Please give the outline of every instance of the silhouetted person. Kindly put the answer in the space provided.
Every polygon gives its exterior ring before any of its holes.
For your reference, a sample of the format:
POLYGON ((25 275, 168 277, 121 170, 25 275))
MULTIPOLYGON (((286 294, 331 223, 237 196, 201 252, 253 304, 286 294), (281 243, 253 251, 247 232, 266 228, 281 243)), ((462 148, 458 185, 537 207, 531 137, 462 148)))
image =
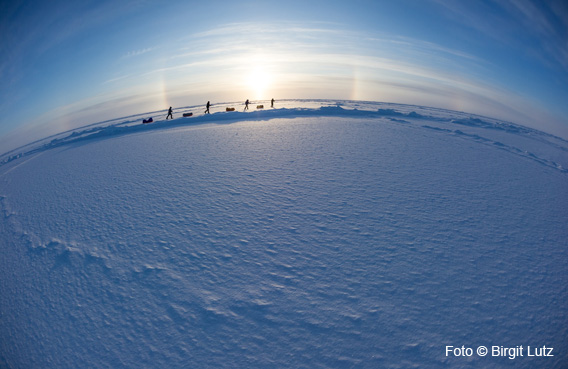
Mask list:
POLYGON ((171 106, 170 106, 167 117, 166 118, 167 121, 168 117, 172 117, 170 118, 173 119, 173 111, 171 106))
POLYGON ((274 103, 275 101, 273 97, 271 100, 271 108, 275 107, 274 106, 274 103))
POLYGON ((206 105, 206 109, 204 113, 206 114, 210 114, 210 111, 209 111, 211 103, 210 105, 210 101, 208 101, 206 105))
POLYGON ((249 100, 247 99, 245 103, 245 109, 243 110, 248 110, 249 100))

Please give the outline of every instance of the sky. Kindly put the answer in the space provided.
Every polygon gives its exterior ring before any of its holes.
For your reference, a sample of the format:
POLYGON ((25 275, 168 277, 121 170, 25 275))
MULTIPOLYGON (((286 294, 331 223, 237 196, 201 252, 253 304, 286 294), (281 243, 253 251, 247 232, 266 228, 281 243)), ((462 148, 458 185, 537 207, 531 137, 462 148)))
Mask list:
POLYGON ((568 138, 568 1, 486 0, 304 1, 164 1, 142 0, 120 1, 0 0, 0 153, 51 134, 105 120, 153 111, 200 104, 249 100, 288 99, 346 99, 423 105, 468 112, 511 121, 568 138))

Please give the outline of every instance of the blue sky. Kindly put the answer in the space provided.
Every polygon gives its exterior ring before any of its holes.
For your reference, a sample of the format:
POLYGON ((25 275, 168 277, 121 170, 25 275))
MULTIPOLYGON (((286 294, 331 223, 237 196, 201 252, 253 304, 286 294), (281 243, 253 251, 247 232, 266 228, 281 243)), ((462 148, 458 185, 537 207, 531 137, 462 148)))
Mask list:
POLYGON ((377 1, 201 1, 75 1, 12 1, 0 2, 0 79, 0 150, 57 132, 99 121, 144 112, 211 102, 264 99, 305 98, 356 99, 426 105, 481 114, 504 119, 568 137, 568 3, 563 0, 540 1, 518 0, 481 1, 417 0, 377 1))

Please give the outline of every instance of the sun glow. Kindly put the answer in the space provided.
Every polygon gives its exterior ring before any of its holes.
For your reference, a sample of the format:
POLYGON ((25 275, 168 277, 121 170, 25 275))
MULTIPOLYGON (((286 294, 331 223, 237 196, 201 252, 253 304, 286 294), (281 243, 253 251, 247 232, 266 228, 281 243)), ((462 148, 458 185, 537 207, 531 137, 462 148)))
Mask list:
POLYGON ((253 99, 261 99, 266 98, 265 94, 266 94, 269 87, 271 83, 271 78, 269 74, 264 67, 260 66, 254 66, 248 75, 246 82, 251 91, 254 95, 253 99))

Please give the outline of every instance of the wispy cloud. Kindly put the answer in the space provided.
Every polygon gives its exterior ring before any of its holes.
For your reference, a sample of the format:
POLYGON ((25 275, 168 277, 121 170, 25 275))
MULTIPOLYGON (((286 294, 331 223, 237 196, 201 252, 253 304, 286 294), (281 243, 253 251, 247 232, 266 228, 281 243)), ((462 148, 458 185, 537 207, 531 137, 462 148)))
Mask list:
POLYGON ((542 60, 548 63, 550 57, 564 67, 565 71, 568 71, 568 6, 565 1, 563 10, 557 8, 561 5, 557 4, 552 8, 548 2, 539 2, 538 6, 533 2, 525 0, 514 1, 508 0, 503 3, 511 13, 516 15, 522 25, 525 29, 532 30, 544 55, 538 52, 537 56, 542 56, 542 60), (557 12, 562 10, 562 14, 557 12))
MULTIPOLYGON (((56 48, 60 47, 64 49, 70 45, 83 46, 72 43, 86 35, 98 34, 111 21, 129 14, 133 9, 144 5, 138 0, 114 1, 102 0, 95 3, 58 0, 46 1, 42 0, 34 1, 20 0, 16 1, 1 1, 0 6, 0 48, 2 55, 0 62, 0 114, 10 113, 16 104, 29 106, 33 99, 42 100, 45 96, 37 96, 36 91, 42 87, 37 79, 48 75, 46 59, 53 64, 70 64, 68 59, 75 57, 75 53, 67 53, 56 48)), ((23 114, 12 115, 21 121, 23 114)))
MULTIPOLYGON (((250 91, 247 78, 255 68, 261 68, 271 79, 270 94, 285 93, 290 97, 341 97, 409 103, 427 103, 435 106, 495 115, 516 117, 527 111, 526 99, 491 79, 493 64, 467 47, 450 47, 430 39, 419 39, 386 33, 358 31, 340 24, 319 22, 303 23, 281 21, 261 23, 234 23, 197 33, 171 32, 179 38, 169 38, 157 48, 157 40, 148 40, 147 46, 138 44, 112 51, 111 62, 118 66, 99 79, 100 95, 70 103, 41 117, 42 122, 65 116, 74 119, 123 114, 126 109, 145 111, 178 102, 185 105, 194 103, 190 98, 198 94, 198 101, 236 93, 239 99, 250 91)), ((451 17, 486 37, 508 44, 521 23, 525 28, 528 21, 537 24, 535 32, 540 37, 551 36, 562 22, 552 23, 550 14, 532 15, 534 5, 529 2, 495 4, 482 2, 440 1, 436 2, 451 17), (504 15, 516 13, 514 21, 504 15), (510 32, 500 32, 502 26, 510 32)), ((107 19, 102 8, 91 14, 93 18, 80 25, 80 20, 71 22, 55 38, 55 44, 72 36, 72 30, 86 30, 107 19)), ((551 54, 560 40, 552 38, 542 49, 551 54)), ((0 73, 8 73, 6 64, 0 64, 0 73)), ((554 57, 562 61, 565 48, 554 57)), ((32 47, 34 43, 24 41, 25 47, 32 47)))
MULTIPOLYGON (((163 77, 168 88, 177 89, 187 86, 206 90, 208 84, 238 89, 245 86, 244 76, 251 65, 258 64, 270 73, 273 81, 273 90, 300 91, 333 91, 362 99, 389 98, 388 94, 375 91, 391 92, 390 98, 395 98, 399 102, 427 101, 435 106, 467 110, 505 118, 518 119, 529 116, 528 111, 532 106, 522 94, 516 93, 491 79, 493 64, 482 57, 460 49, 452 48, 427 40, 422 40, 386 34, 371 34, 349 30, 335 24, 329 29, 325 29, 324 24, 298 25, 281 21, 279 24, 235 23, 209 31, 187 36, 180 43, 185 46, 168 57, 160 67, 145 72, 146 75, 159 75, 163 77), (348 95, 356 85, 359 93, 348 95)), ((490 34, 484 23, 475 23, 475 18, 471 18, 472 23, 490 34)), ((466 17, 468 13, 456 3, 450 3, 466 17)))
POLYGON ((124 80, 133 76, 132 74, 127 74, 129 75, 125 75, 117 77, 104 81, 103 84, 108 84, 123 80, 124 80))
POLYGON ((154 73, 181 70, 188 70, 206 65, 216 68, 239 68, 259 61, 269 66, 278 66, 279 70, 293 69, 297 72, 299 67, 335 65, 347 68, 363 68, 393 72, 452 83, 464 79, 476 70, 482 73, 489 63, 484 60, 460 50, 452 49, 430 42, 400 37, 370 37, 366 34, 349 31, 343 31, 339 28, 328 30, 318 27, 298 27, 292 24, 266 25, 252 24, 233 24, 207 32, 198 33, 192 40, 185 40, 190 46, 191 52, 182 52, 170 57, 171 64, 147 73, 154 73), (305 34, 319 34, 318 40, 307 40, 305 34), (224 47, 218 47, 221 39, 224 47), (276 37, 280 42, 274 42, 276 37))
MULTIPOLYGON (((335 90, 351 91, 353 84, 372 86, 374 81, 378 81, 386 87, 404 83, 404 90, 413 92, 413 99, 418 93, 439 95, 438 106, 449 107, 458 98, 461 102, 467 97, 481 105, 481 101, 500 101, 506 105, 511 105, 511 92, 485 81, 484 77, 492 65, 478 56, 459 49, 454 49, 428 41, 384 34, 367 34, 363 32, 346 31, 334 23, 332 29, 325 29, 324 24, 298 25, 293 23, 281 22, 277 24, 234 23, 208 31, 186 36, 173 43, 184 46, 169 52, 157 62, 135 74, 130 73, 110 79, 106 83, 116 82, 126 79, 160 81, 162 88, 171 93, 188 90, 211 91, 212 86, 222 86, 226 89, 242 89, 246 84, 247 73, 255 66, 260 66, 270 74, 273 82, 272 89, 292 89, 295 82, 298 89, 305 89, 306 83, 312 83, 316 88, 321 82, 316 79, 323 77, 336 82, 335 90)), ((146 56, 153 48, 129 51, 128 56, 146 56)), ((373 92, 368 88, 357 96, 364 98, 373 92)), ((412 102, 409 97, 406 102, 412 102)))
POLYGON ((538 60, 550 68, 562 68, 564 73, 568 72, 568 4, 564 1, 501 0, 493 0, 485 2, 472 2, 453 0, 431 0, 447 12, 448 18, 472 28, 479 34, 500 42, 503 46, 508 48, 513 47, 519 50, 523 50, 533 58, 538 60))
POLYGON ((122 59, 128 58, 135 57, 148 53, 154 50, 156 48, 154 47, 149 47, 147 48, 140 49, 136 50, 133 50, 129 51, 122 56, 122 59))

